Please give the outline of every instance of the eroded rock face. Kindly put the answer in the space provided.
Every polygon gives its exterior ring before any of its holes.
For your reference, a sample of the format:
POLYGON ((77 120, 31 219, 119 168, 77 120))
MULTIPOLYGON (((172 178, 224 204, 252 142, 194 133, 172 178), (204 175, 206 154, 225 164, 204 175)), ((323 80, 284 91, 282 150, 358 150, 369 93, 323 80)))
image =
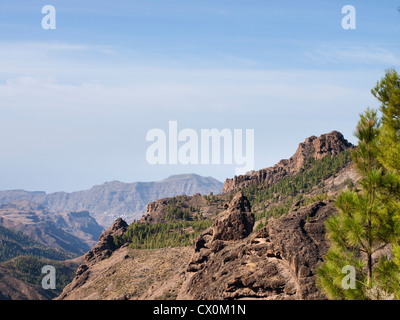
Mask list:
POLYGON ((88 279, 90 274, 90 267, 94 265, 98 262, 106 258, 110 257, 117 247, 114 243, 113 235, 120 236, 126 232, 128 225, 122 218, 118 218, 114 223, 114 224, 101 234, 98 244, 85 254, 83 264, 81 264, 77 270, 76 275, 72 282, 64 288, 63 293, 56 299, 63 299, 76 289, 84 285, 88 279))
POLYGON ((320 137, 312 136, 308 138, 302 143, 300 143, 297 150, 293 156, 289 159, 282 160, 274 166, 249 173, 249 174, 237 176, 231 179, 226 179, 223 189, 223 193, 234 192, 240 188, 247 187, 256 184, 264 184, 268 185, 276 183, 286 176, 290 176, 298 172, 308 158, 311 158, 317 160, 327 156, 333 156, 343 151, 354 147, 351 143, 346 140, 340 132, 336 131, 329 132, 331 133, 321 135, 320 137))
POLYGON ((246 237, 252 232, 255 220, 254 215, 251 211, 251 207, 248 199, 244 196, 242 192, 239 192, 232 200, 228 207, 225 211, 218 215, 213 224, 213 236, 215 240, 238 240, 242 239, 246 237))
MULTIPOLYGON (((315 269, 321 262, 328 248, 325 238, 324 220, 336 210, 331 202, 317 202, 306 207, 293 209, 287 216, 283 216, 278 219, 271 219, 266 227, 247 237, 237 241, 219 239, 215 237, 215 225, 206 230, 196 241, 194 251, 188 266, 186 279, 177 298, 182 299, 274 299, 322 299, 326 298, 317 290, 315 283, 316 278, 315 269)), ((234 218, 234 214, 229 217, 234 218)))
POLYGON ((126 222, 122 218, 118 218, 111 227, 110 227, 104 232, 100 236, 98 244, 92 248, 89 252, 85 254, 85 264, 93 263, 108 257, 118 248, 114 243, 114 236, 121 236, 126 231, 128 226, 126 222))

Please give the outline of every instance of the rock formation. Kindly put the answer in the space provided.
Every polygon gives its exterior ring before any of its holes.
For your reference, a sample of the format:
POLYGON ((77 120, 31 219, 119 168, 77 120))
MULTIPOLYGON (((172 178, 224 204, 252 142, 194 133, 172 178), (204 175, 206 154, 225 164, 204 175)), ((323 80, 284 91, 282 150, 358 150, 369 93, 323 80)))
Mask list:
POLYGON ((238 210, 230 207, 216 219, 212 227, 203 232, 196 241, 194 251, 188 266, 186 279, 178 295, 177 299, 204 299, 208 300, 219 299, 324 299, 323 295, 317 290, 315 283, 316 278, 315 269, 321 262, 327 249, 325 238, 324 220, 335 211, 333 203, 318 202, 302 208, 295 208, 286 216, 270 220, 268 226, 246 237, 249 233, 243 231, 255 221, 247 212, 246 204, 247 200, 243 195, 238 194, 231 203, 243 205, 242 218, 238 219, 238 210), (220 232, 221 217, 225 225, 231 225, 236 227, 229 229, 233 236, 220 232))
POLYGON ((63 299, 70 294, 71 291, 75 290, 85 284, 89 277, 90 273, 90 267, 103 260, 111 256, 111 255, 117 248, 114 242, 114 235, 120 236, 126 231, 128 226, 124 220, 119 217, 114 223, 114 224, 101 234, 98 244, 85 254, 83 264, 80 265, 76 273, 75 277, 71 283, 65 287, 62 293, 58 298, 63 299))
POLYGON ((254 219, 254 215, 251 211, 250 203, 246 197, 244 196, 242 192, 239 192, 232 200, 230 204, 228 205, 226 210, 216 217, 213 224, 213 236, 215 240, 223 240, 227 241, 232 240, 238 240, 242 239, 246 237, 252 232, 255 220, 254 219))
POLYGON ((271 167, 252 172, 248 174, 235 177, 231 179, 226 179, 223 189, 223 193, 234 192, 240 188, 256 184, 274 184, 286 176, 296 174, 303 165, 310 158, 317 160, 329 155, 330 156, 334 156, 342 151, 355 147, 346 140, 340 132, 333 131, 329 133, 321 135, 320 137, 312 136, 308 138, 302 143, 300 143, 298 148, 294 155, 289 159, 282 160, 277 164, 271 167))
POLYGON ((121 236, 126 231, 128 226, 126 222, 122 218, 118 218, 111 227, 107 229, 104 233, 102 233, 100 237, 97 245, 92 248, 89 252, 85 254, 84 259, 84 264, 89 265, 109 257, 117 248, 114 242, 114 236, 121 236))

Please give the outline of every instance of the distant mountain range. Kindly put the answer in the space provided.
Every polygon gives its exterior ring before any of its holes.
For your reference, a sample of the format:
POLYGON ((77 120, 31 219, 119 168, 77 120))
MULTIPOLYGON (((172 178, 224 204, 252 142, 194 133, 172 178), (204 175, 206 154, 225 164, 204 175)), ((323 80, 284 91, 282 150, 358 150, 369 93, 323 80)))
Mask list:
POLYGON ((146 211, 146 207, 148 203, 162 198, 185 194, 190 196, 197 193, 209 195, 211 191, 215 194, 220 193, 223 187, 223 183, 211 177, 204 177, 194 174, 183 174, 179 175, 174 175, 161 181, 125 183, 117 181, 107 182, 101 185, 94 186, 88 190, 78 191, 69 193, 65 192, 46 193, 41 191, 10 190, 0 191, 0 204, 7 204, 11 202, 25 200, 39 204, 51 211, 62 212, 71 212, 88 211, 102 227, 107 228, 114 222, 116 218, 121 217, 129 223, 140 218, 146 211))
MULTIPOLYGON (((59 213, 50 211, 42 205, 28 200, 20 200, 5 204, 0 205, 0 227, 18 231, 32 240, 49 249, 57 249, 64 257, 72 253, 71 257, 84 254, 96 243, 103 229, 94 218, 90 216, 88 211, 72 212, 65 212, 59 213)), ((26 245, 19 240, 13 240, 14 253, 21 251, 21 254, 31 254, 51 258, 56 258, 54 253, 50 256, 41 253, 37 250, 38 255, 31 252, 24 252, 26 245)), ((5 249, 10 248, 10 244, 3 247, 0 246, 0 256, 5 249)), ((10 236, 6 236, 5 240, 11 240, 10 236)), ((37 247, 29 245, 28 247, 37 247)), ((27 242, 27 239, 22 242, 27 242)))

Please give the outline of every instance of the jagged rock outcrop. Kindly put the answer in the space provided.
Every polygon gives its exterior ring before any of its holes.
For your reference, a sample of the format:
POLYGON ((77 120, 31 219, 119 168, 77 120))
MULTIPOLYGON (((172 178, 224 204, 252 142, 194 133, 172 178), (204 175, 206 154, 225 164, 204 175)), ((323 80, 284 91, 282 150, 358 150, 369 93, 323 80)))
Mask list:
MULTIPOLYGON (((293 209, 287 216, 283 216, 278 219, 271 219, 267 226, 245 238, 235 241, 216 238, 215 232, 219 219, 196 240, 194 252, 188 265, 187 277, 178 295, 178 299, 271 299, 322 299, 326 298, 317 290, 315 283, 316 278, 315 269, 322 261, 324 255, 328 248, 325 239, 324 220, 335 211, 333 204, 329 202, 317 202, 306 207, 293 209)), ((233 213, 228 209, 226 213, 227 219, 233 219, 232 224, 238 221, 233 213)), ((246 199, 240 195, 242 204, 246 199)), ((244 220, 244 224, 252 222, 244 220)))
POLYGON ((226 179, 223 189, 223 193, 234 192, 241 188, 256 184, 263 184, 270 185, 276 183, 286 176, 296 174, 303 165, 310 158, 317 160, 329 155, 332 156, 337 154, 343 151, 354 147, 351 143, 346 140, 340 132, 336 131, 329 132, 331 133, 321 135, 320 137, 312 136, 308 138, 302 143, 300 143, 298 148, 294 155, 289 159, 282 160, 277 164, 271 167, 252 172, 245 175, 236 176, 231 179, 226 179))
POLYGON ((246 237, 252 232, 255 220, 254 215, 251 211, 250 201, 244 196, 242 192, 239 192, 233 199, 227 207, 226 211, 222 212, 214 221, 213 226, 213 236, 214 240, 222 240, 226 241, 233 240, 238 240, 242 239, 246 237))
POLYGON ((109 257, 112 253, 114 251, 118 248, 114 242, 114 236, 121 236, 126 231, 128 226, 126 222, 122 218, 118 218, 111 227, 101 234, 97 245, 92 248, 89 252, 85 254, 84 259, 85 264, 91 264, 109 257))
POLYGON ((128 225, 122 218, 118 218, 114 223, 114 224, 101 234, 98 244, 85 254, 83 264, 80 265, 76 272, 76 276, 70 284, 65 287, 62 293, 57 299, 64 299, 72 292, 76 289, 84 285, 89 278, 90 274, 90 267, 103 260, 111 256, 113 252, 117 249, 117 247, 114 242, 114 235, 119 236, 123 234, 127 229, 128 225))
POLYGON ((149 250, 132 249, 126 244, 117 248, 112 240, 114 235, 122 235, 127 229, 126 222, 119 217, 113 225, 102 234, 97 245, 84 256, 84 262, 80 265, 72 282, 64 288, 63 292, 55 300, 113 300, 144 299, 148 300, 155 299, 159 300, 176 296, 185 275, 187 263, 190 257, 191 247, 164 248, 149 250))
POLYGON ((120 218, 100 237, 98 245, 85 255, 85 261, 78 269, 75 279, 68 285, 57 299, 153 299, 172 295, 178 299, 204 300, 239 299, 273 299, 277 300, 326 299, 316 286, 316 269, 322 261, 328 247, 325 237, 324 221, 336 210, 332 201, 316 202, 305 207, 293 206, 288 214, 277 219, 270 218, 267 226, 253 233, 254 219, 248 199, 239 191, 226 207, 225 211, 214 217, 213 225, 202 233, 196 240, 194 247, 156 249, 151 251, 133 250, 125 245, 117 249, 112 240, 115 234, 120 235, 126 231, 127 224, 120 218))
POLYGON ((170 198, 164 198, 148 203, 146 213, 138 222, 141 223, 160 223, 167 221, 166 217, 170 208, 175 207, 187 212, 191 218, 192 218, 199 213, 204 218, 210 218, 224 209, 227 199, 224 195, 219 194, 215 195, 213 193, 211 200, 210 195, 202 195, 198 193, 191 196, 181 195, 170 198))
POLYGON ((202 212, 205 217, 211 216, 215 213, 215 206, 212 207, 214 210, 212 211, 210 206, 207 205, 207 202, 204 198, 199 192, 191 196, 184 195, 180 195, 173 197, 168 198, 164 198, 147 203, 146 214, 138 221, 141 223, 153 223, 166 222, 166 217, 167 211, 169 207, 178 207, 183 210, 190 211, 190 207, 193 208, 202 208, 202 212), (210 207, 210 213, 205 209, 208 207, 210 207))

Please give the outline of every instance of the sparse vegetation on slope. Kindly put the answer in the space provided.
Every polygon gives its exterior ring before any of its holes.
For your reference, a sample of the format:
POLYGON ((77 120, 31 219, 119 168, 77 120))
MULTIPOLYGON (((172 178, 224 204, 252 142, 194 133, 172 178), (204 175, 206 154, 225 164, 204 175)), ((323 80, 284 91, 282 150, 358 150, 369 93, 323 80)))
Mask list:
POLYGON ((48 247, 42 245, 20 232, 13 230, 0 226, 0 262, 6 261, 21 255, 27 255, 36 257, 40 258, 44 258, 58 260, 63 260, 68 259, 72 257, 72 255, 68 253, 48 247))
MULTIPOLYGON (((253 185, 243 189, 243 191, 250 201, 253 208, 262 208, 255 211, 255 216, 256 220, 272 217, 276 218, 287 213, 295 201, 300 206, 304 206, 314 202, 328 199, 329 197, 325 189, 327 188, 324 183, 325 180, 337 174, 340 170, 351 162, 351 154, 349 149, 334 156, 327 156, 321 159, 317 160, 309 158, 297 174, 282 179, 276 183, 271 185, 253 185), (309 195, 314 189, 318 189, 319 193, 313 196, 309 195)), ((353 181, 348 181, 348 185, 354 185, 353 181)), ((262 224, 256 227, 258 228, 262 227, 262 224)))
POLYGON ((78 265, 73 263, 45 259, 41 259, 31 256, 21 256, 3 263, 2 265, 7 268, 8 272, 14 277, 27 283, 38 285, 41 285, 41 282, 45 274, 41 272, 43 266, 48 265, 52 265, 56 270, 56 290, 49 289, 54 297, 58 296, 66 285, 71 282, 74 277, 78 265))
POLYGON ((162 223, 145 224, 137 223, 132 223, 126 232, 121 236, 114 236, 114 243, 118 246, 128 242, 130 247, 134 249, 151 249, 169 247, 174 247, 192 245, 196 237, 205 229, 211 225, 211 220, 207 218, 206 220, 194 221, 182 221, 162 223))
MULTIPOLYGON (((294 203, 298 206, 305 206, 317 201, 328 200, 330 197, 325 189, 331 189, 335 186, 324 186, 326 179, 333 177, 342 169, 351 162, 351 151, 347 150, 333 156, 326 156, 318 160, 309 157, 297 174, 286 177, 271 185, 253 185, 241 189, 250 201, 256 220, 263 220, 255 226, 257 230, 266 225, 269 217, 277 217, 287 214, 294 203)), ((191 245, 196 237, 206 228, 211 225, 211 221, 203 218, 201 211, 212 211, 216 216, 232 198, 232 193, 215 195, 211 193, 202 197, 204 204, 199 199, 196 205, 192 204, 194 198, 183 195, 163 200, 162 218, 150 223, 133 223, 122 237, 115 237, 115 243, 119 246, 129 241, 131 247, 137 249, 148 249, 191 245)), ((354 182, 350 181, 346 184, 354 186, 354 182)))

